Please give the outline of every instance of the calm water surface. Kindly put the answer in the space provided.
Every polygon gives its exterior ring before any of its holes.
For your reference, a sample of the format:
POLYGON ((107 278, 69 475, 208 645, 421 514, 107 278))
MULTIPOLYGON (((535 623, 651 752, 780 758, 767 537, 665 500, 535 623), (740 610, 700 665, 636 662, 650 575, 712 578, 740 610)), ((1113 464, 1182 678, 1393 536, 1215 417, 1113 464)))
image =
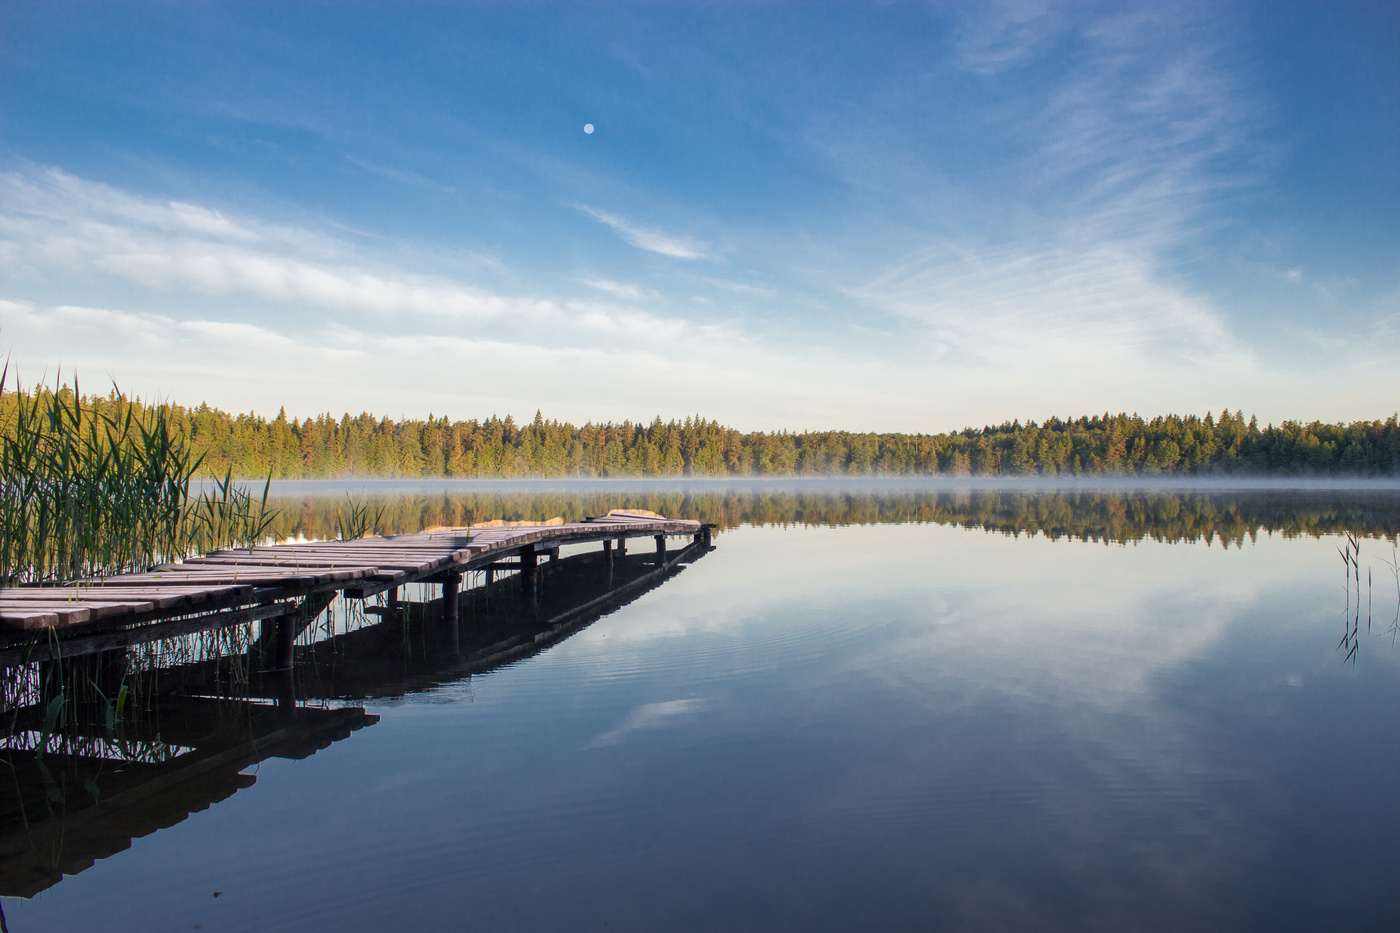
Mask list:
MULTIPOLYGON (((1396 583, 1386 564, 1400 509, 1395 492, 1370 492, 1329 502, 1297 497, 1317 534, 1283 534, 1289 506, 1236 497, 1221 522, 1263 529, 1232 544, 1147 532, 1128 542, 1021 533, 1001 522, 881 522, 843 525, 734 523, 715 537, 715 549, 645 594, 542 651, 489 672, 384 699, 355 702, 381 719, 303 760, 269 759, 257 766, 255 783, 28 899, 3 900, 9 930, 426 930, 893 929, 1400 930, 1400 647, 1378 634, 1396 619, 1396 583), (1350 663, 1338 649, 1347 605, 1336 515, 1361 529, 1363 570, 1372 569, 1372 630, 1350 663)), ((1119 493, 1125 514, 1172 510, 1119 493)))

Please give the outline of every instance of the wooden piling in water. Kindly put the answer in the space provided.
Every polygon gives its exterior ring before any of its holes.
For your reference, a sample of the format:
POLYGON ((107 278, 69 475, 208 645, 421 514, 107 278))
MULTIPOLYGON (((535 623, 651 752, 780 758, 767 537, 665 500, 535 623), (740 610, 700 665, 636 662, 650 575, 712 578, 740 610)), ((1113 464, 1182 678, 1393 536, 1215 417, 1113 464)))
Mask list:
POLYGON ((273 667, 277 670, 291 670, 294 665, 294 650, 297 633, 297 618, 293 615, 285 615, 276 619, 275 644, 274 648, 273 667))
POLYGON ((458 622, 459 601, 459 591, 461 575, 456 573, 450 573, 444 577, 442 584, 444 621, 455 628, 458 622))

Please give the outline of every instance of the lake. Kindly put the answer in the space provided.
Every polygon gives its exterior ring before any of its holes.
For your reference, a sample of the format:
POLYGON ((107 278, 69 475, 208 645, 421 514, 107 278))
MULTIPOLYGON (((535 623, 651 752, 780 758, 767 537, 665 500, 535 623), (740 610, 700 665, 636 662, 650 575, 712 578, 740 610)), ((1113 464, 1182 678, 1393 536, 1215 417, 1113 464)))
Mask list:
POLYGON ((1400 527, 1400 489, 1393 485, 1172 487, 821 483, 593 485, 290 485, 274 488, 279 537, 326 537, 347 491, 378 508, 386 532, 489 519, 575 518, 622 506, 717 523, 713 544, 657 578, 641 553, 621 560, 611 581, 588 550, 565 554, 530 594, 513 574, 468 597, 452 650, 432 614, 432 592, 406 593, 407 619, 335 608, 299 664, 296 719, 232 675, 245 640, 177 645, 127 661, 169 668, 133 695, 133 731, 142 697, 171 724, 134 746, 84 746, 106 762, 91 787, 37 771, 11 726, 7 838, 28 832, 59 865, 64 845, 111 852, 27 897, 2 900, 8 930, 704 930, 731 929, 1400 930, 1400 652, 1394 542, 1400 527), (137 778, 211 734, 210 699, 248 735, 293 757, 237 747, 184 785, 141 786, 137 778), (606 597, 597 610, 550 629, 575 606, 606 597), (29 793, 28 825, 17 829, 17 795, 29 793), (101 825, 103 799, 127 808, 101 825), (34 822, 46 793, 51 824, 34 822))

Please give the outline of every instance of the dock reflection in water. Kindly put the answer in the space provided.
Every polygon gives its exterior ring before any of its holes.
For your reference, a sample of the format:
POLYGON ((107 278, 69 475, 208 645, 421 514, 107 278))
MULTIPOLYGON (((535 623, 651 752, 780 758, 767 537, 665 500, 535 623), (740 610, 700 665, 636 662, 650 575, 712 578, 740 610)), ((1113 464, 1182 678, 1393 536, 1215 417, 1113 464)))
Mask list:
POLYGON ((293 670, 264 670, 266 642, 249 626, 219 638, 198 637, 176 650, 108 653, 8 669, 5 680, 0 800, 0 896, 28 898, 130 846, 131 840, 173 825, 255 783, 248 769, 272 757, 304 758, 379 720, 353 701, 399 697, 469 678, 541 652, 655 587, 710 549, 695 544, 662 557, 597 551, 546 561, 531 576, 501 570, 477 574, 480 585, 461 592, 457 623, 446 622, 442 598, 373 606, 354 627, 318 639, 316 621, 302 634, 293 670))
POLYGON ((9 779, 0 795, 0 896, 30 897, 130 845, 130 840, 170 826, 254 783, 257 777, 243 771, 271 757, 304 758, 378 719, 359 708, 282 708, 272 705, 197 697, 159 696, 138 700, 124 708, 122 721, 107 729, 105 704, 74 704, 61 731, 51 736, 44 726, 46 708, 26 707, 12 712, 3 760, 9 779))

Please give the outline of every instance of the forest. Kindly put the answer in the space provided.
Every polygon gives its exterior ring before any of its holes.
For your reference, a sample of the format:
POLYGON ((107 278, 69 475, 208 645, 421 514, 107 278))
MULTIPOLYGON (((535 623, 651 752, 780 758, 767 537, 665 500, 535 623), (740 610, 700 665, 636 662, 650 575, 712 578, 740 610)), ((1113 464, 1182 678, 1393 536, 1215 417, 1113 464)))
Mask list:
MULTIPOLYGON (((1340 424, 1290 421, 1262 426, 1241 411, 1147 418, 1123 413, 1005 423, 942 433, 882 433, 846 431, 744 432, 699 415, 672 421, 570 424, 536 415, 529 423, 518 423, 510 416, 455 421, 445 417, 395 420, 366 413, 300 419, 229 413, 208 405, 148 404, 116 393, 82 396, 78 403, 95 413, 118 417, 130 407, 162 419, 201 461, 202 476, 253 479, 423 478, 470 479, 668 477, 1195 475, 1252 476, 1263 475, 1386 476, 1400 474, 1400 426, 1396 418, 1340 424)), ((0 430, 8 430, 27 392, 0 391, 0 430)), ((57 399, 73 401, 74 388, 58 388, 57 399)))

